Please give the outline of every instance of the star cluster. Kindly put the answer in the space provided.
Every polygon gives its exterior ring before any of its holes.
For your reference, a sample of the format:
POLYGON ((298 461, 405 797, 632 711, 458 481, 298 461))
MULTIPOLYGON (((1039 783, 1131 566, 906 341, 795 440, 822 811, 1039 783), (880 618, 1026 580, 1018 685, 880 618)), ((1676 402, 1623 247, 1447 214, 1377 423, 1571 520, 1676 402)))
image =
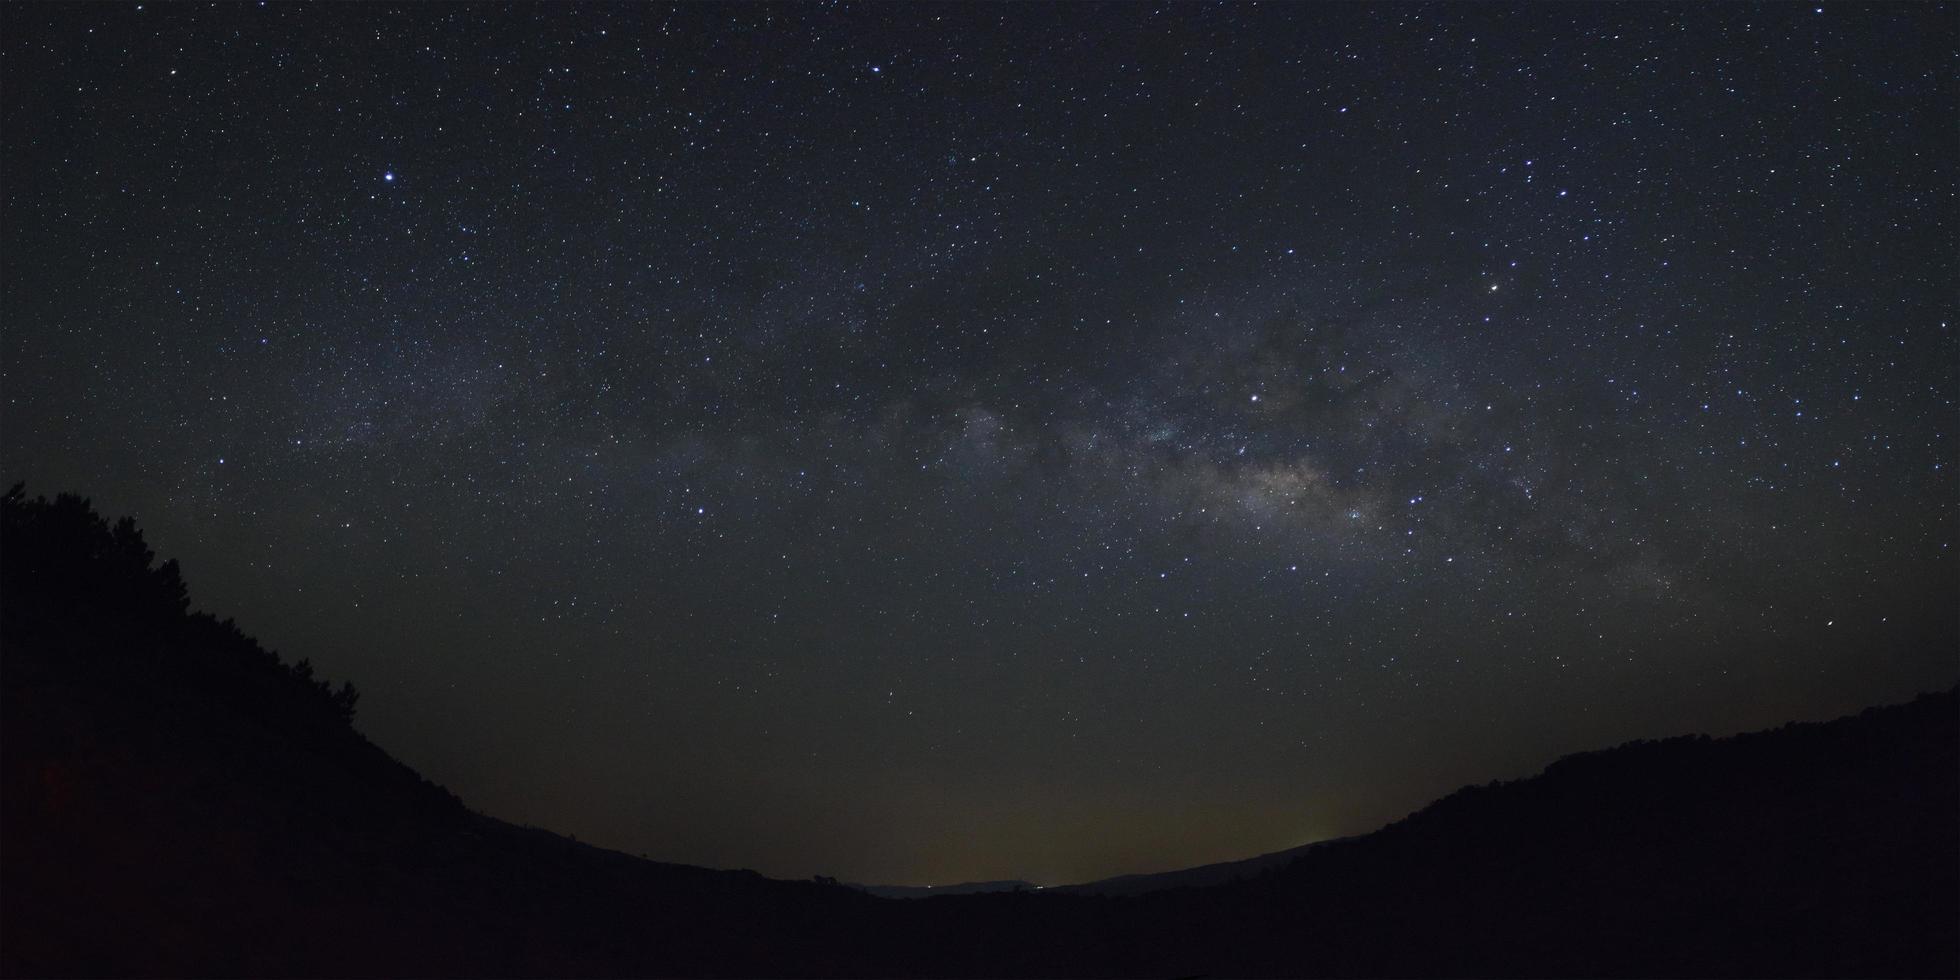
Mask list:
POLYGON ((358 6, 122 4, 0 9, 0 298, 5 470, 137 516, 208 607, 366 691, 359 723, 382 745, 487 811, 666 860, 905 883, 1015 877, 1054 882, 1223 860, 1372 828, 1461 783, 1525 774, 1560 753, 1635 738, 1820 717, 1955 680, 1955 452, 1955 16, 1947 6, 358 6))

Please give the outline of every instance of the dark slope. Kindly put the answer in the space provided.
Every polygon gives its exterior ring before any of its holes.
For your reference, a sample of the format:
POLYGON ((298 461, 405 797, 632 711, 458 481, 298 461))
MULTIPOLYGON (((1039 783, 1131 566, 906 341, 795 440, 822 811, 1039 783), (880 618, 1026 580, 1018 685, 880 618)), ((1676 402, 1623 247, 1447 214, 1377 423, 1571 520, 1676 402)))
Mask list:
POLYGON ((109 528, 76 499, 42 503, 8 496, 0 551, 0 972, 17 975, 1650 975, 1960 975, 1960 695, 1950 692, 1848 718, 1728 739, 1682 738, 1566 758, 1531 780, 1463 790, 1375 834, 1317 845, 1293 862, 1235 883, 1119 897, 1024 892, 889 902, 847 888, 648 862, 478 816, 365 740, 347 723, 355 698, 281 662, 226 624, 187 614, 174 566, 156 569, 133 527, 109 528))
POLYGON ((1144 896, 1135 917, 1167 929, 1181 923, 1204 938, 1163 944, 1164 962, 1183 970, 1235 973, 1373 974, 1851 976, 1960 975, 1960 695, 1952 691, 1849 718, 1718 740, 1692 736, 1563 758, 1534 779, 1464 789, 1375 834, 1327 844, 1275 874, 1218 889, 1144 896))
POLYGON ((1305 857, 1312 850, 1332 842, 1323 841, 1234 861, 1216 863, 1164 872, 1124 875, 1073 885, 1061 886, 1047 890, 1060 894, 1124 896, 1174 889, 1220 885, 1256 877, 1263 873, 1285 867, 1305 857))
POLYGON ((7 975, 561 975, 652 972, 749 974, 801 964, 823 973, 826 948, 850 948, 846 918, 878 900, 842 889, 645 861, 481 817, 374 746, 348 724, 353 696, 336 694, 226 625, 186 613, 174 564, 156 570, 133 527, 107 527, 76 497, 48 503, 8 496, 0 542, 0 968, 7 975))

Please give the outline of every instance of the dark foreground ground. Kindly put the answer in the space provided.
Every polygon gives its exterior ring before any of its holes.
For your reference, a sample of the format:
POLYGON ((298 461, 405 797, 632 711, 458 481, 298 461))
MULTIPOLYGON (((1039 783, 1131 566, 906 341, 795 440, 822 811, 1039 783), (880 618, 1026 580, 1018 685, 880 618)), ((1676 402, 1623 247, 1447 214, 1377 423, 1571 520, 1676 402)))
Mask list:
POLYGON ((9 976, 1191 975, 1960 976, 1960 694, 1951 691, 1833 721, 1716 740, 1689 736, 1565 758, 1530 780, 1464 789, 1377 833, 1314 847, 1292 862, 1231 883, 1121 895, 1008 893, 891 901, 843 887, 648 862, 480 816, 370 743, 348 724, 356 694, 326 686, 210 616, 189 615, 174 564, 156 568, 134 527, 105 525, 81 500, 39 501, 8 496, 0 547, 0 970, 9 976))

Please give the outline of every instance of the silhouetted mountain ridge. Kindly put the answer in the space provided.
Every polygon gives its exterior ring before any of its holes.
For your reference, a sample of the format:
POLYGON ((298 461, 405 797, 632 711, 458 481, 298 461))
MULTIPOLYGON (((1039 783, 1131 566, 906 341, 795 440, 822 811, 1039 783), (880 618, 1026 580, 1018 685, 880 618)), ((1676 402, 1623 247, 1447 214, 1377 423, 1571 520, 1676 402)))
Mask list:
POLYGON ((1109 896, 1130 895, 1177 888, 1201 887, 1228 883, 1248 878, 1286 866, 1305 857, 1313 849, 1325 846, 1333 841, 1322 841, 1248 858, 1162 872, 1121 875, 1073 885, 1058 886, 1047 890, 1059 893, 1109 896))
MULTIPOLYGON (((131 522, 102 522, 81 498, 28 499, 16 487, 0 508, 0 971, 8 975, 587 975, 1513 975, 1954 976, 1960 964, 1960 690, 1840 719, 1721 739, 1687 736, 1568 756, 1533 778, 1464 788, 1373 834, 1164 875, 1135 895, 1063 888, 889 901, 828 881, 796 882, 642 860, 478 815, 362 737, 349 723, 356 696, 281 661, 226 622, 191 612, 174 563, 157 566, 131 522)), ((1131 892, 1140 881, 1098 883, 1131 892)))

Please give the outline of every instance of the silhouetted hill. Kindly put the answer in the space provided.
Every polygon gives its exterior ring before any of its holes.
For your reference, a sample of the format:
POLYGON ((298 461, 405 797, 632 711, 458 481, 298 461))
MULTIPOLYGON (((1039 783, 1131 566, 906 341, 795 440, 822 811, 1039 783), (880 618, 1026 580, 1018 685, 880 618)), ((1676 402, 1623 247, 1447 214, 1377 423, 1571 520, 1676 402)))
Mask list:
POLYGON ((1324 841, 1234 861, 1222 862, 1165 872, 1124 875, 1078 884, 1046 889, 1055 893, 1112 896, 1133 895, 1178 888, 1200 887, 1224 884, 1255 877, 1264 872, 1286 866, 1304 857, 1308 852, 1332 842, 1324 841))
POLYGON ((1301 963, 1322 974, 1690 975, 1751 976, 1955 975, 1960 972, 1960 692, 1950 691, 1843 719, 1715 740, 1695 735, 1562 758, 1533 779, 1463 789, 1374 834, 1326 844, 1275 873, 1217 889, 1144 895, 1133 914, 1141 921, 1184 925, 1207 939, 1166 945, 1162 961, 1179 969, 1235 974, 1287 973, 1301 963))
MULTIPOLYGON (((0 971, 10 976, 1069 975, 1393 975, 1952 976, 1960 973, 1960 693, 1952 691, 1843 719, 1724 739, 1676 738, 1565 758, 1532 779, 1464 789, 1372 835, 1321 843, 1230 883, 1120 895, 1021 891, 890 902, 847 887, 649 862, 477 815, 370 743, 350 726, 356 695, 281 661, 228 623, 190 612, 174 563, 157 566, 131 523, 106 524, 81 499, 31 500, 14 490, 0 510, 0 971)), ((1239 862, 1149 878, 1207 882, 1239 862)))
POLYGON ((348 724, 354 699, 313 680, 307 668, 288 666, 227 623, 188 613, 174 562, 157 567, 132 524, 107 525, 80 498, 26 499, 16 487, 0 505, 0 892, 0 968, 9 976, 525 975, 658 972, 748 974, 800 961, 823 973, 822 937, 842 935, 831 919, 878 900, 842 889, 640 860, 479 816, 371 744, 348 724), (796 924, 808 918, 822 923, 815 934, 796 924))

